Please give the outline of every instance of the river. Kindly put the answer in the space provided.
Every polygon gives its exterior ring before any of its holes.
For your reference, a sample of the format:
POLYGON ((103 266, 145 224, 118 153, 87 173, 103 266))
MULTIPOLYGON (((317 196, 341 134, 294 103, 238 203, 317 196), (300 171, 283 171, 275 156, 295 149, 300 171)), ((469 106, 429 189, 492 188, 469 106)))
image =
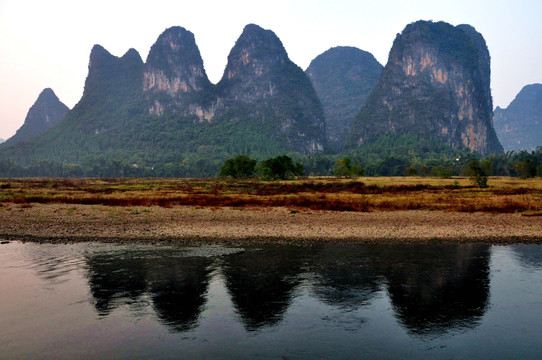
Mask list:
POLYGON ((0 246, 0 359, 355 359, 542 359, 542 245, 427 244, 421 245, 313 244, 219 246, 215 245, 190 246, 124 245, 93 243, 65 244, 40 244, 13 241, 0 246))

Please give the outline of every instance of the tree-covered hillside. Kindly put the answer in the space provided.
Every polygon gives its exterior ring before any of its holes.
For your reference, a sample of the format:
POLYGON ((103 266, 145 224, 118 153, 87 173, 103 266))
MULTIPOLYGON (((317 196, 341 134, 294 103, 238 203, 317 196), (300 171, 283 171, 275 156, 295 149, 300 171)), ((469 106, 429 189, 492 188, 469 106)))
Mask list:
MULTIPOLYGON (((92 49, 84 92, 80 101, 63 119, 43 134, 27 141, 0 146, 0 176, 164 176, 207 177, 217 175, 225 161, 238 155, 247 155, 257 161, 287 155, 303 166, 306 175, 332 175, 337 164, 364 170, 366 175, 435 175, 459 174, 464 163, 501 150, 491 125, 491 96, 489 86, 489 54, 483 38, 471 27, 421 21, 410 25, 395 40, 388 63, 380 75, 381 67, 371 55, 358 49, 342 47, 331 49, 314 60, 305 73, 290 60, 281 41, 273 32, 248 24, 230 52, 223 78, 214 86, 208 79, 193 34, 178 26, 163 31, 152 48, 145 63, 133 48, 121 57, 113 56, 98 44, 92 49), (340 150, 347 137, 349 141, 346 150, 340 150)), ((493 158, 499 174, 516 173, 517 154, 493 158)), ((536 171, 538 158, 533 156, 536 171)))
POLYGON ((350 134, 353 120, 374 87, 383 67, 370 53, 353 47, 334 47, 316 57, 310 64, 306 71, 323 105, 326 121, 326 133, 328 144, 328 151, 336 153, 341 151, 350 134))
POLYGON ((261 158, 287 153, 300 154, 323 152, 325 144, 324 114, 320 102, 308 78, 301 69, 290 60, 282 44, 275 34, 256 25, 248 25, 232 49, 223 79, 215 86, 208 81, 193 35, 184 29, 177 27, 166 30, 151 49, 147 63, 143 62, 138 53, 132 49, 119 59, 97 44, 92 50, 83 97, 64 119, 46 133, 28 142, 6 146, 0 152, 0 158, 13 160, 24 168, 32 164, 50 162, 79 165, 97 159, 117 160, 134 166, 139 169, 157 169, 167 166, 188 169, 180 172, 187 176, 212 176, 225 158, 241 153, 261 158))

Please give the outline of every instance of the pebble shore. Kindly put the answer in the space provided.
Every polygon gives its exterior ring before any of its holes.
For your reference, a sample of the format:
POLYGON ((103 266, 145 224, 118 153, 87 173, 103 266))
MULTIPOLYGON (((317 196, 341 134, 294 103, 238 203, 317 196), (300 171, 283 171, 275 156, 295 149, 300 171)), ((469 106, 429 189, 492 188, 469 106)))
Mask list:
POLYGON ((0 239, 45 242, 105 241, 110 242, 185 243, 256 242, 359 242, 395 243, 406 242, 476 242, 499 243, 542 243, 542 216, 523 216, 519 214, 464 213, 435 211, 343 212, 298 211, 284 208, 220 208, 216 209, 187 207, 111 207, 96 205, 60 205, 56 204, 24 206, 9 204, 0 208, 0 239))

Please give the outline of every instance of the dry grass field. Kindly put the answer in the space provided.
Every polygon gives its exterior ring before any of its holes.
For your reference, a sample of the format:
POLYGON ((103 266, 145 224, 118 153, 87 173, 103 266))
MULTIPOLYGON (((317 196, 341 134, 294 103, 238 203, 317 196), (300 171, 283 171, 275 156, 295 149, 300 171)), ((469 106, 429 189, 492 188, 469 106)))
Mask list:
POLYGON ((471 185, 468 178, 447 179, 402 177, 398 178, 377 177, 352 179, 312 178, 291 181, 269 182, 257 180, 195 179, 0 179, 0 239, 45 242, 99 241, 157 243, 247 241, 266 242, 289 241, 346 241, 392 243, 412 241, 430 243, 437 241, 466 242, 515 243, 519 242, 542 243, 542 181, 511 178, 490 178, 488 188, 480 189, 471 185))
POLYGON ((450 179, 409 177, 366 177, 354 179, 311 178, 289 181, 266 182, 254 179, 246 180, 212 179, 0 179, 0 207, 10 206, 31 207, 35 204, 103 205, 108 206, 135 207, 158 206, 167 208, 175 206, 190 206, 200 208, 248 208, 283 207, 293 210, 370 212, 416 210, 462 212, 517 213, 534 216, 542 215, 542 180, 499 177, 491 177, 488 182, 489 187, 480 189, 472 185, 468 178, 454 178, 450 179))

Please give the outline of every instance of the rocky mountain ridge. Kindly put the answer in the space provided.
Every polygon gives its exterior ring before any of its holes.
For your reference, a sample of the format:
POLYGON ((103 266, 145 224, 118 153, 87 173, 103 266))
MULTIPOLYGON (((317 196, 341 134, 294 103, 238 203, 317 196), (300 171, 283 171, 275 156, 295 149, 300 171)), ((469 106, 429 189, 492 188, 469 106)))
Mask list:
POLYGON ((498 140, 492 125, 492 101, 490 89, 490 75, 489 54, 483 38, 473 27, 466 25, 454 26, 441 22, 418 21, 407 26, 402 33, 397 35, 389 55, 389 59, 373 91, 355 119, 349 145, 355 147, 373 140, 382 134, 391 132, 397 134, 409 133, 417 136, 440 140, 457 149, 465 148, 485 154, 502 153, 503 149, 498 140))
POLYGON ((223 158, 240 152, 267 155, 295 152, 305 154, 322 152, 325 146, 325 130, 323 110, 310 81, 301 69, 290 60, 281 42, 275 34, 252 24, 246 26, 231 51, 223 78, 216 86, 208 80, 193 34, 182 27, 172 27, 163 32, 151 48, 145 63, 135 49, 131 49, 121 57, 113 56, 100 45, 95 45, 90 53, 89 69, 82 98, 62 123, 45 137, 41 137, 24 149, 12 149, 3 153, 25 164, 42 155, 61 162, 78 162, 89 156, 121 156, 147 162, 161 161, 200 154, 223 158))
POLYGON ((202 59, 193 34, 182 27, 172 27, 163 32, 150 50, 143 73, 143 90, 149 102, 149 113, 155 115, 161 115, 166 111, 180 114, 184 116, 197 115, 200 121, 209 120, 214 116, 214 112, 205 110, 203 105, 204 93, 211 91, 212 85, 207 76, 204 68, 202 59))
POLYGON ((263 29, 256 25, 247 25, 228 56, 228 62, 223 77, 217 85, 218 104, 222 104, 221 114, 229 113, 230 121, 242 122, 244 118, 249 118, 255 131, 264 132, 276 140, 284 143, 287 150, 308 154, 323 152, 325 145, 325 124, 322 106, 310 81, 303 71, 289 59, 281 41, 272 31, 263 29))
POLYGON ((56 126, 22 146, 3 146, 0 158, 10 158, 23 165, 43 159, 67 163, 91 162, 114 158, 150 168, 159 165, 197 168, 199 172, 189 175, 210 174, 226 158, 240 153, 260 158, 286 153, 312 156, 327 151, 340 152, 346 141, 350 151, 390 132, 400 135, 406 133, 443 142, 455 148, 468 149, 485 154, 502 152, 491 123, 492 115, 491 107, 489 54, 483 37, 471 26, 420 21, 409 25, 396 38, 386 67, 382 68, 371 54, 349 47, 333 48, 317 57, 305 72, 290 60, 282 42, 273 32, 252 24, 247 25, 231 50, 222 79, 215 85, 209 81, 193 33, 181 27, 173 27, 165 30, 153 45, 145 62, 136 50, 130 49, 121 57, 115 57, 100 45, 95 45, 90 54, 88 74, 82 99, 56 126))

